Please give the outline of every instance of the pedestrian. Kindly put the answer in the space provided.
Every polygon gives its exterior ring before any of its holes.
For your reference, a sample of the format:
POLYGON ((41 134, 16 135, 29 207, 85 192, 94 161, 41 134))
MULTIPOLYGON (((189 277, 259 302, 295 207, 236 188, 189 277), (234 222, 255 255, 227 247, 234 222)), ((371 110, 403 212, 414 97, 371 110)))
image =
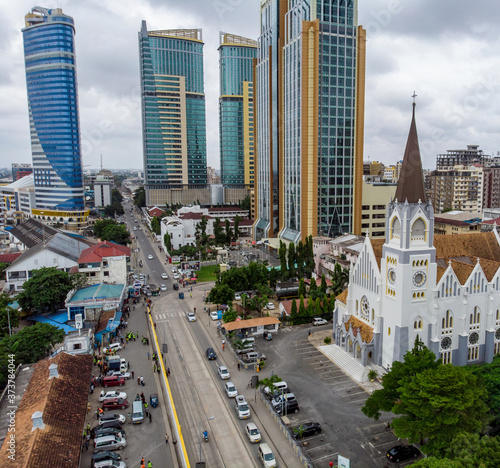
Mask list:
POLYGON ((160 373, 160 369, 161 369, 159 365, 158 365, 157 369, 157 373, 160 373))
POLYGON ((149 417, 149 421, 151 424, 152 420, 152 415, 150 411, 148 417, 149 417))
POLYGON ((139 377, 138 376, 137 381, 138 385, 142 384, 141 383, 141 378, 139 377))
POLYGON ((142 386, 145 386, 144 378, 142 375, 140 378, 140 382, 142 386))
POLYGON ((333 461, 330 461, 329 463, 329 467, 332 468, 333 468, 334 464, 333 461))
POLYGON ((91 427, 90 429, 90 425, 88 422, 87 427, 87 432, 90 433, 91 427))
POLYGON ((147 358, 149 361, 150 357, 150 353, 148 350, 147 354, 147 358))
POLYGON ((85 440, 86 439, 86 435, 87 433, 85 429, 84 428, 82 439, 85 440))
POLYGON ((240 371, 240 368, 241 366, 239 361, 237 365, 238 371, 240 371))
POLYGON ((153 372, 156 373, 156 364, 154 364, 153 367, 153 372))
POLYGON ((91 384, 90 387, 90 393, 93 394, 94 390, 94 384, 91 384))
POLYGON ((128 422, 130 425, 132 422, 132 417, 130 411, 127 416, 128 422))
POLYGON ((132 379, 134 379, 135 373, 133 369, 132 368, 131 373, 132 379))
POLYGON ((167 432, 165 435, 165 443, 168 444, 169 440, 169 436, 167 432))
POLYGON ((167 368, 167 377, 171 376, 170 375, 170 368, 167 368))
POLYGON ((88 451, 89 445, 89 440, 88 438, 85 442, 85 450, 88 451))
POLYGON ((144 457, 141 457, 141 465, 144 465, 145 462, 144 457))
POLYGON ((152 468, 152 462, 150 461, 148 461, 148 465, 147 466, 148 468, 152 468))

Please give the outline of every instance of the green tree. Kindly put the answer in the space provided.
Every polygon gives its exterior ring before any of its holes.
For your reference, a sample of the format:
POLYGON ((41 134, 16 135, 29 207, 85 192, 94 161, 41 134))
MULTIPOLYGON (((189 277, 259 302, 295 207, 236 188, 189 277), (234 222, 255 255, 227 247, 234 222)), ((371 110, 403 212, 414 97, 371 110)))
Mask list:
POLYGON ((293 243, 290 243, 288 249, 288 267, 289 277, 292 278, 296 276, 296 270, 295 265, 296 263, 295 246, 293 243))
POLYGON ((269 272, 269 285, 271 288, 275 288, 279 277, 279 273, 277 269, 273 268, 271 268, 271 269, 269 272))
POLYGON ((208 223, 208 219, 204 216, 202 216, 201 221, 196 225, 195 232, 195 236, 198 248, 205 247, 208 243, 208 237, 209 237, 206 231, 208 223))
POLYGON ((298 315, 297 301, 295 299, 293 300, 292 301, 290 317, 291 323, 293 324, 297 323, 298 315))
POLYGON ((225 244, 226 236, 225 236, 223 228, 221 224, 218 220, 214 220, 214 240, 216 245, 221 246, 225 244))
POLYGON ((239 236, 239 225, 241 221, 241 218, 238 214, 235 218, 234 223, 234 237, 235 241, 238 240, 239 236))
POLYGON ((225 242, 228 246, 229 245, 233 236, 233 233, 231 228, 229 219, 226 219, 225 222, 225 242))
POLYGON ((278 253, 279 255, 280 264, 281 278, 284 280, 288 279, 289 275, 288 273, 287 258, 287 249, 286 244, 282 241, 280 239, 280 245, 278 253))
POLYGON ((16 297, 23 311, 31 313, 36 311, 43 312, 53 312, 64 306, 64 302, 67 294, 72 288, 72 283, 69 274, 54 267, 48 268, 44 267, 33 271, 32 277, 23 284, 23 291, 16 297))
POLYGON ((146 205, 146 197, 144 185, 135 190, 134 194, 133 195, 133 201, 136 206, 140 208, 145 207, 146 205))
POLYGON ((326 295, 327 288, 326 277, 324 273, 321 278, 320 289, 323 295, 326 295))
POLYGON ((299 281, 299 285, 298 294, 299 298, 301 296, 305 297, 306 295, 306 287, 305 283, 304 278, 301 277, 299 281))
POLYGON ((217 284, 211 289, 210 294, 210 301, 215 304, 229 304, 234 298, 234 290, 225 284, 217 284))
POLYGON ((169 253, 172 249, 171 238, 169 233, 167 231, 164 236, 164 244, 168 252, 169 250, 169 253))
POLYGON ((249 195, 247 195, 240 203, 240 208, 243 210, 251 211, 251 200, 249 195))
POLYGON ((235 321, 237 319, 238 315, 237 311, 233 310, 231 306, 230 308, 225 311, 222 317, 223 322, 226 323, 235 321))
POLYGON ((80 289, 85 287, 90 284, 89 283, 89 277, 83 273, 73 273, 70 275, 71 289, 80 289))
POLYGON ((117 224, 114 220, 107 219, 105 220, 97 221, 94 226, 94 235, 99 238, 103 241, 111 241, 120 244, 125 245, 130 243, 130 234, 127 230, 125 226, 117 224))
POLYGON ((488 408, 486 404, 487 392, 477 377, 462 367, 458 367, 448 364, 425 370, 415 375, 413 379, 404 381, 399 389, 400 401, 394 406, 393 413, 403 415, 393 420, 392 425, 395 435, 401 438, 406 438, 411 442, 426 443, 422 448, 423 453, 434 454, 442 454, 450 445, 454 437, 462 433, 478 433, 484 429, 489 419, 488 414, 488 408))
POLYGON ((419 338, 416 338, 413 349, 405 354, 403 362, 395 361, 392 365, 391 370, 384 375, 382 384, 383 388, 372 393, 361 409, 365 415, 376 420, 380 418, 382 411, 387 412, 391 411, 399 401, 400 397, 399 389, 406 381, 411 380, 419 373, 425 370, 435 368, 440 365, 440 361, 436 359, 435 354, 427 348, 419 338))
POLYGON ((474 465, 474 467, 467 467, 456 462, 448 459, 440 459, 432 456, 427 458, 422 459, 412 464, 412 468, 414 467, 423 468, 421 467, 430 468, 476 468, 477 465, 474 465))
POLYGON ((36 323, 35 325, 26 327, 22 329, 13 336, 4 338, 0 343, 9 353, 15 354, 16 363, 21 363, 25 364, 37 362, 39 360, 48 356, 54 345, 63 341, 65 336, 64 331, 54 326, 44 323, 36 323))
POLYGON ((344 268, 338 263, 336 263, 334 269, 332 277, 332 284, 331 289, 334 296, 339 295, 346 287, 348 283, 349 279, 349 274, 348 270, 344 268))
POLYGON ((271 377, 262 379, 258 381, 257 387, 268 387, 270 393, 275 393, 273 392, 277 389, 276 388, 274 384, 278 382, 281 382, 282 380, 277 374, 273 374, 271 377))
POLYGON ((300 296, 299 305, 298 316, 301 318, 305 318, 307 315, 305 306, 304 301, 304 297, 302 296, 300 296))
POLYGON ((151 229, 154 234, 159 235, 161 234, 161 231, 160 218, 156 216, 154 216, 151 221, 151 229))
POLYGON ((0 280, 5 280, 5 269, 11 264, 7 263, 0 263, 0 280))
POLYGON ((317 298, 315 302, 315 306, 314 315, 317 316, 321 316, 322 314, 322 306, 320 298, 317 298))
POLYGON ((12 300, 6 293, 0 293, 0 337, 7 336, 9 335, 9 322, 11 330, 19 325, 19 311, 9 306, 12 300))
POLYGON ((266 304, 267 304, 269 300, 267 296, 254 295, 250 300, 249 303, 249 307, 253 310, 258 311, 259 315, 263 315, 263 311, 266 304))
POLYGON ((308 317, 313 317, 315 314, 315 304, 314 300, 310 297, 308 300, 307 310, 306 312, 308 317))

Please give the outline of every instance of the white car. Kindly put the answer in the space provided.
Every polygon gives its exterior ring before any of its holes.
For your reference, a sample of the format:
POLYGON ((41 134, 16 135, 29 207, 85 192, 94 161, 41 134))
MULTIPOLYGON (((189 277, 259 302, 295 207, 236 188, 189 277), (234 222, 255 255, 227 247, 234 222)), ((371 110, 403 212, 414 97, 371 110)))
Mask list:
POLYGON ((238 395, 235 399, 235 409, 237 413, 239 419, 246 419, 250 418, 250 409, 248 404, 244 396, 242 395, 238 395))
POLYGON ((111 351, 118 351, 122 349, 122 347, 120 343, 111 343, 111 344, 103 349, 103 351, 105 354, 111 351))
POLYGON ((148 259, 151 260, 154 258, 153 255, 148 255, 148 259))
POLYGON ((162 279, 168 279, 168 277, 167 273, 162 273, 161 276, 162 279))
POLYGON ((115 376, 122 377, 127 380, 131 378, 131 376, 130 372, 121 372, 123 371, 110 370, 107 375, 110 376, 117 375, 115 376))
POLYGON ((240 301, 241 299, 241 295, 238 293, 235 294, 235 299, 236 301, 240 301))
POLYGON ((189 322, 192 322, 197 321, 196 314, 195 316, 194 312, 188 312, 187 314, 187 318, 189 322))
POLYGON ((226 366, 219 366, 218 371, 218 373, 221 379, 223 380, 227 380, 230 378, 230 374, 226 366))
POLYGON ((210 317, 213 321, 218 320, 218 313, 217 311, 213 311, 211 312, 210 313, 210 317))
POLYGON ((127 398, 127 394, 125 392, 113 391, 109 391, 105 393, 106 392, 102 391, 99 397, 99 401, 102 402, 108 399, 118 398, 125 399, 127 398))
POLYGON ((173 274, 173 278, 176 280, 180 279, 179 278, 179 274, 176 272, 174 273, 173 274))
POLYGON ((275 309, 275 305, 271 302, 267 304, 266 304, 265 308, 269 310, 273 310, 275 309))
POLYGON ((160 290, 163 291, 167 291, 167 286, 165 284, 161 284, 160 286, 160 290))
POLYGON ((323 325, 328 324, 328 321, 325 319, 319 317, 315 317, 313 320, 312 325, 315 326, 319 326, 323 325))
POLYGON ((235 398, 238 394, 238 392, 233 382, 229 381, 225 383, 225 390, 229 398, 235 398))
POLYGON ((251 443, 257 443, 261 441, 261 434, 256 425, 252 422, 249 422, 245 427, 245 433, 251 443))

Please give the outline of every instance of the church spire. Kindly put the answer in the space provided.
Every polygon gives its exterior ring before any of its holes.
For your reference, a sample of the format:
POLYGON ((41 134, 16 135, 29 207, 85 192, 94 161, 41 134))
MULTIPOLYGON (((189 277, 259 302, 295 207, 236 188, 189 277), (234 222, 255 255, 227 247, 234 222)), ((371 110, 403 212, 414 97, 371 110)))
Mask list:
POLYGON ((416 95, 414 91, 413 97, 414 101, 412 105, 413 107, 412 119, 400 175, 396 191, 395 198, 399 202, 403 203, 406 201, 410 203, 426 202, 421 158, 419 149, 418 138, 415 120, 415 109, 416 105, 415 100, 416 95))

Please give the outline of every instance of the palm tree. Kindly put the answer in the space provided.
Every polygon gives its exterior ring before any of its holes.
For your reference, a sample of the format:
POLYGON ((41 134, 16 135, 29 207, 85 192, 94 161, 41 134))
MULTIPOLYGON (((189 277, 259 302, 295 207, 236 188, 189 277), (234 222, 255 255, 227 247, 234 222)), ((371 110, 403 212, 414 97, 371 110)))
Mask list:
POLYGON ((269 388, 269 394, 273 394, 276 389, 274 385, 276 383, 282 381, 282 380, 277 374, 273 374, 271 377, 262 379, 258 381, 257 386, 258 387, 263 386, 264 388, 267 387, 269 388))

